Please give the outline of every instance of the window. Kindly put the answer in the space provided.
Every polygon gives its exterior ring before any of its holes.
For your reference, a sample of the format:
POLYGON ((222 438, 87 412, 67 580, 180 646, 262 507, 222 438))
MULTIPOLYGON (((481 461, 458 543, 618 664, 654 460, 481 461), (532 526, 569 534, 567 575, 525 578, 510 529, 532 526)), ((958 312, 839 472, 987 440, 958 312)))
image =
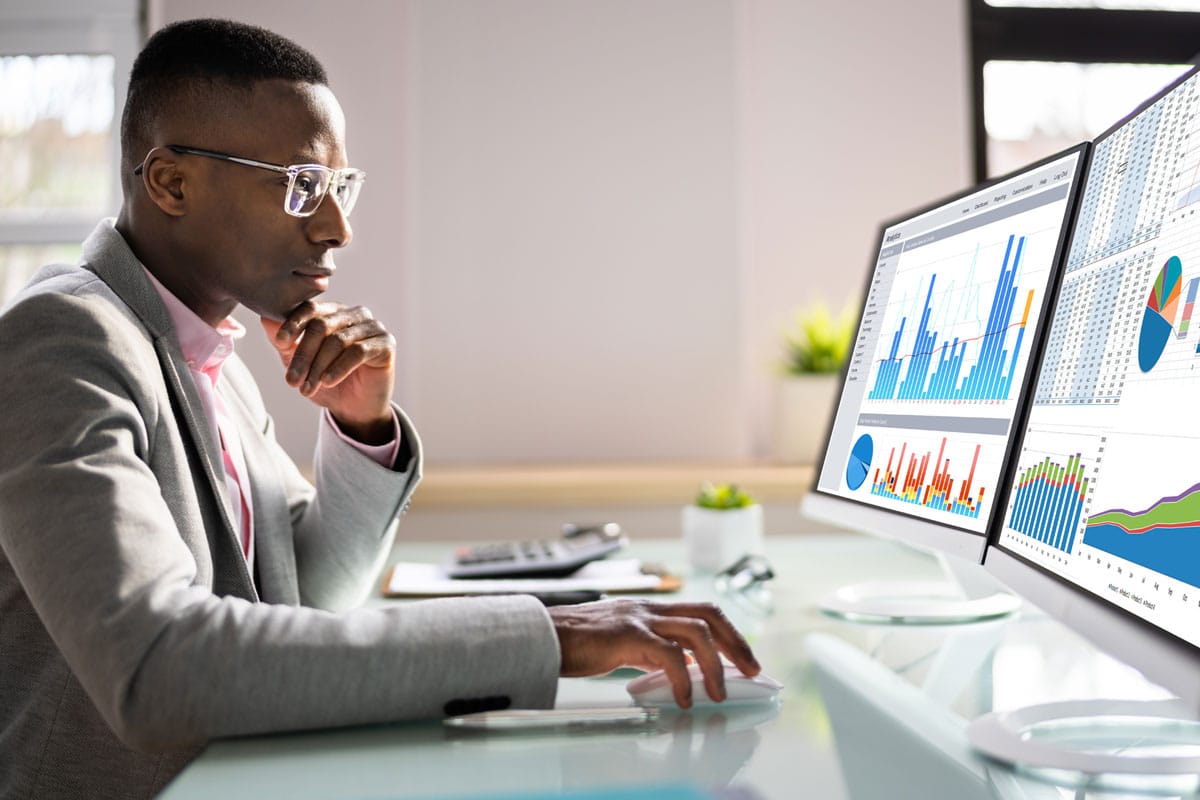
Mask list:
POLYGON ((83 5, 46 0, 30 7, 0 9, 0 163, 6 173, 0 183, 0 305, 8 299, 45 263, 77 261, 81 243, 100 218, 115 214, 121 200, 117 172, 119 160, 119 118, 125 83, 138 44, 137 3, 133 0, 110 0, 83 5))
POLYGON ((1200 0, 991 0, 970 0, 974 114, 975 171, 977 179, 998 175, 1079 142, 1095 138, 1188 68, 1200 48, 1200 0))

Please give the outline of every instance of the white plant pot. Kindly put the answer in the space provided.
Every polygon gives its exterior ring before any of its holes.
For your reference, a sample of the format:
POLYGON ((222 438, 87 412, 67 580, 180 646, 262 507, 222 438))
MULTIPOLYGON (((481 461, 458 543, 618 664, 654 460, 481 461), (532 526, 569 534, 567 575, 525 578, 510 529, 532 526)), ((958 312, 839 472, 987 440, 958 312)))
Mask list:
POLYGON ((772 450, 776 462, 792 464, 814 464, 821 455, 840 382, 837 374, 785 375, 776 382, 773 411, 772 450))
POLYGON ((741 508, 722 510, 703 508, 691 504, 682 508, 682 524, 683 536, 689 561, 693 569, 702 572, 716 572, 730 565, 742 556, 750 553, 763 554, 763 514, 761 505, 756 504, 741 508))

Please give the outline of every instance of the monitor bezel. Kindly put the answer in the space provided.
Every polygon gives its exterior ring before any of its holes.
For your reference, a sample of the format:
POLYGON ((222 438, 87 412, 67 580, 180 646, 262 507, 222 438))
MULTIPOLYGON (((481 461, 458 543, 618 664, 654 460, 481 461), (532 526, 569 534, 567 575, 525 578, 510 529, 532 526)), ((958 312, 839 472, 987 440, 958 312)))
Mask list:
MULTIPOLYGON (((979 564, 984 562, 986 548, 998 531, 1001 496, 995 496, 983 533, 921 517, 918 513, 884 507, 824 491, 819 488, 822 467, 825 463, 850 364, 849 358, 841 369, 837 400, 827 419, 826 430, 809 489, 802 501, 801 512, 811 518, 932 549, 979 564), (881 530, 881 523, 892 530, 881 530)), ((1039 311, 1039 330, 1032 340, 1011 431, 1023 431, 1036 369, 1044 352, 1048 314, 1057 298, 1062 276, 1062 265, 1068 252, 1091 156, 1091 142, 1082 142, 1005 174, 986 180, 880 223, 862 291, 855 335, 860 331, 885 234, 888 229, 987 189, 1071 156, 1077 158, 1076 174, 1068 192, 1067 209, 1051 263, 1051 272, 1039 311)), ((1011 433, 1003 457, 997 486, 1007 486, 1014 470, 1015 436, 1011 433)))
MULTIPOLYGON (((1118 659, 1135 667, 1152 680, 1176 692, 1192 708, 1200 712, 1200 672, 1168 671, 1160 660, 1165 659, 1178 663, 1196 662, 1200 647, 1151 621, 1113 603, 1085 587, 1027 558, 1000 542, 1003 516, 994 518, 982 563, 988 572, 1047 613, 1063 622, 1118 659), (1137 638, 1138 646, 1130 647, 1130 636, 1137 638), (1123 632, 1113 634, 1113 626, 1119 626, 1123 632)), ((1200 75, 1200 66, 1194 66, 1130 112, 1093 141, 1093 149, 1187 81, 1200 75)), ((1016 466, 1014 457, 1001 493, 997 493, 995 510, 1007 507, 1016 466)), ((1019 434, 1013 438, 1014 453, 1023 445, 1033 405, 1030 394, 1025 401, 1025 416, 1019 434)), ((1039 357, 1036 373, 1026 388, 1036 387, 1043 365, 1039 357)), ((1040 336, 1045 343, 1050 330, 1051 318, 1040 336)), ((1064 262, 1074 237, 1074 221, 1067 250, 1063 255, 1064 262)))

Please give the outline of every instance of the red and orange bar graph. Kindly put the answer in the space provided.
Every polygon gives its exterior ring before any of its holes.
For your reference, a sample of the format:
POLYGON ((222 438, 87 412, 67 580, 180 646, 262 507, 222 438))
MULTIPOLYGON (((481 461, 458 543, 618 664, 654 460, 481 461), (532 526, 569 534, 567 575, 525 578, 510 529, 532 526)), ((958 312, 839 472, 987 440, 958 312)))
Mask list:
POLYGON ((944 457, 948 439, 943 437, 936 461, 929 452, 919 458, 915 453, 908 453, 907 468, 905 458, 908 445, 904 443, 897 458, 895 448, 890 451, 887 468, 876 468, 871 491, 873 495, 978 519, 985 492, 984 487, 979 487, 977 496, 971 497, 973 482, 981 446, 976 444, 970 470, 967 479, 959 484, 958 492, 954 491, 956 479, 950 473, 950 459, 944 457), (904 471, 901 481, 900 470, 904 471))

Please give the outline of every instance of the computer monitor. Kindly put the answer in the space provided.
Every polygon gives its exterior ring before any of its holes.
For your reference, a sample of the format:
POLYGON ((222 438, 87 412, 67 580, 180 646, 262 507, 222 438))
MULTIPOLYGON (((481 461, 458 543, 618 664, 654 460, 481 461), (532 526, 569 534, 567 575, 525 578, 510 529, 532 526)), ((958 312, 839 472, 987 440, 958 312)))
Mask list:
MULTIPOLYGON (((1192 321, 1200 283, 1200 75, 1191 71, 1097 139, 1029 412, 1022 432, 998 532, 986 555, 985 568, 1014 590, 1177 695, 1193 716, 1200 711, 1200 461, 1200 423, 1196 423, 1200 383, 1200 317, 1192 321)), ((1029 756, 1017 749, 992 753, 1001 757, 1029 756)))
MULTIPOLYGON (((882 225, 857 332, 814 485, 801 506, 804 514, 947 554, 950 568, 969 562, 979 575, 956 569, 960 584, 984 574, 979 566, 995 511, 994 499, 1010 453, 1015 423, 1022 413, 1029 374, 1040 347, 1040 333, 1055 285, 1089 150, 1086 143, 882 225)), ((1010 595, 997 593, 994 581, 982 589, 964 584, 967 603, 943 585, 847 587, 822 603, 823 610, 843 616, 916 622, 965 621, 1008 614, 1020 604, 1010 595)))

